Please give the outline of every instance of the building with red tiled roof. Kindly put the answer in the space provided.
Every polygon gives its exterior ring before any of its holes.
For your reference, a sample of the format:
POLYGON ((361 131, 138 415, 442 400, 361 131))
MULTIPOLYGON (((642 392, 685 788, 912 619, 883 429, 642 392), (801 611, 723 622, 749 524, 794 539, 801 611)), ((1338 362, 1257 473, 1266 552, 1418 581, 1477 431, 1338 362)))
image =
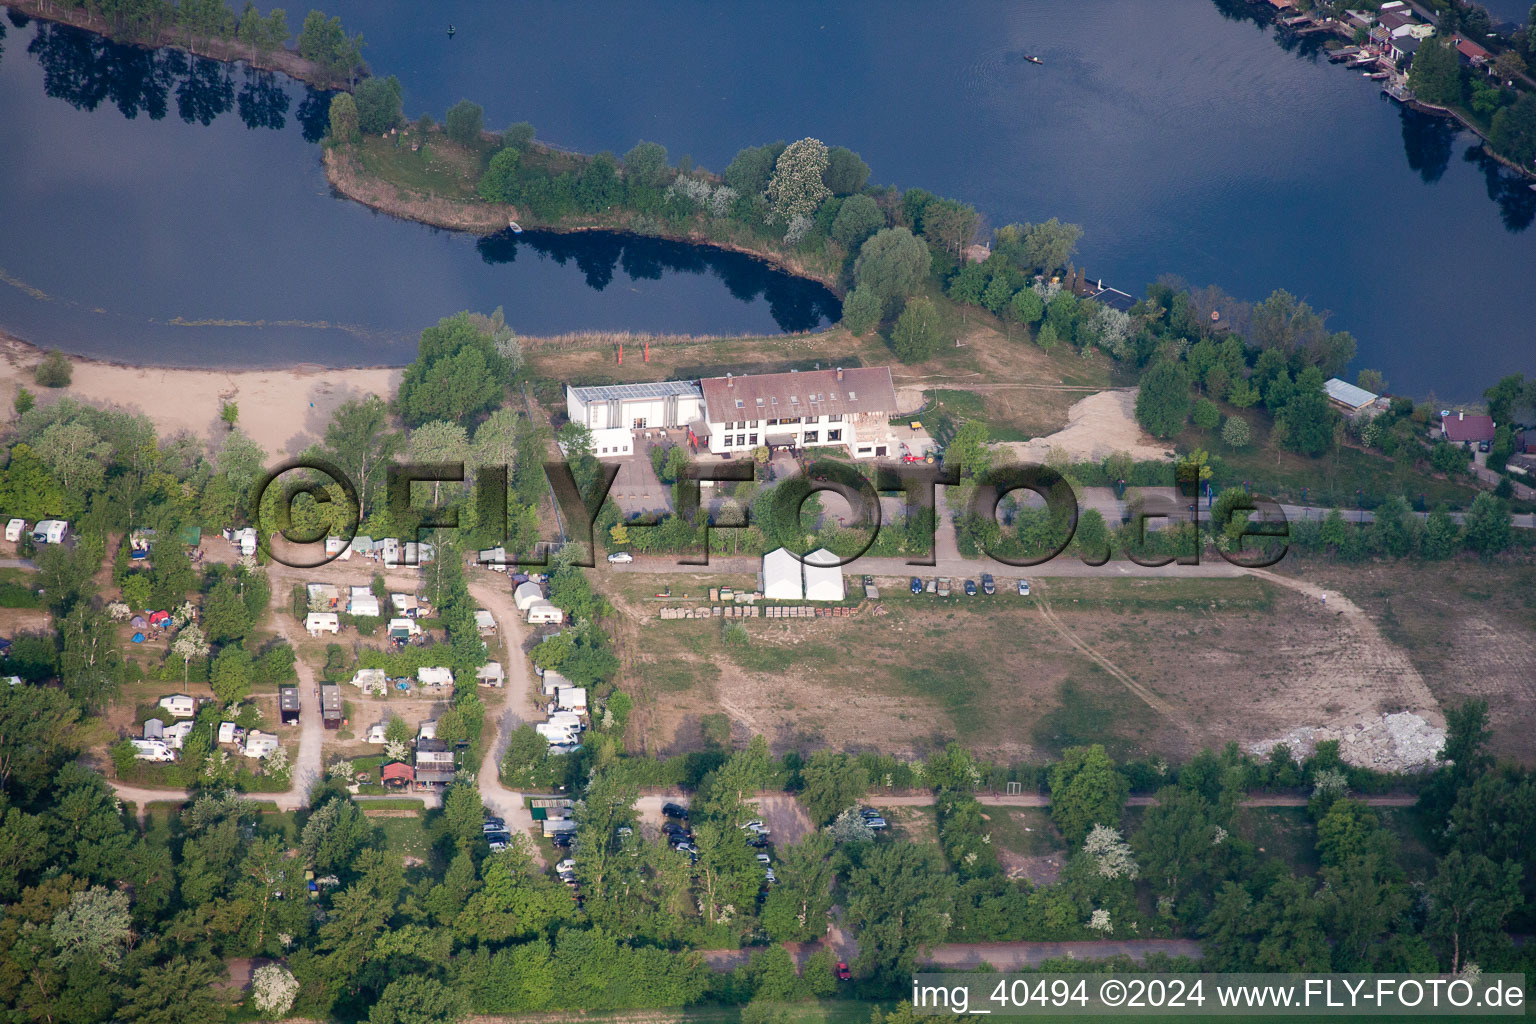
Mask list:
POLYGON ((1478 443, 1486 441, 1491 442, 1495 435, 1495 424, 1490 416, 1476 414, 1470 415, 1458 412, 1443 417, 1441 424, 1442 435, 1445 439, 1454 443, 1478 443))

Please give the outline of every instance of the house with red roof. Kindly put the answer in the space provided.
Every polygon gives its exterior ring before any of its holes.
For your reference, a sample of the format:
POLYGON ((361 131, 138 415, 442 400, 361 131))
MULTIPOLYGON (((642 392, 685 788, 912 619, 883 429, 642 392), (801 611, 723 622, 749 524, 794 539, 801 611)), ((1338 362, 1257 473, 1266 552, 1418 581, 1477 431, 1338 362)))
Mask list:
POLYGON ((1490 416, 1476 414, 1470 415, 1460 412, 1443 416, 1441 424, 1442 435, 1448 442, 1470 444, 1493 441, 1495 434, 1495 424, 1490 416))

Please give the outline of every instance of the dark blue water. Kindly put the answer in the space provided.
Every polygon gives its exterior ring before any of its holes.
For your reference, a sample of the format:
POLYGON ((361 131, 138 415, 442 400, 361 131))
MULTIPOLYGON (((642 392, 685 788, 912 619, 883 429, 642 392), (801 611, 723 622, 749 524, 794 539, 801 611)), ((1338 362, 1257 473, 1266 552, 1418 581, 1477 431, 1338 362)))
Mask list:
POLYGON ((0 120, 10 141, 0 152, 0 326, 27 339, 94 356, 169 364, 399 364, 411 360, 420 328, 455 310, 505 308, 508 321, 526 335, 584 329, 737 334, 811 329, 840 315, 831 293, 743 255, 631 236, 511 234, 484 240, 391 219, 332 196, 317 157, 329 98, 285 79, 182 55, 120 47, 66 27, 8 23, 0 63, 0 120))
MULTIPOLYGON (((402 78, 408 115, 442 112, 464 95, 484 103, 491 126, 530 119, 546 140, 585 150, 623 150, 645 137, 718 170, 741 145, 809 134, 859 150, 882 181, 921 186, 974 203, 994 224, 1059 216, 1087 228, 1078 261, 1093 276, 1133 292, 1164 272, 1254 299, 1285 286, 1359 337, 1358 365, 1380 368, 1396 390, 1471 398, 1502 372, 1536 371, 1536 191, 1471 153, 1470 138, 1387 102, 1376 84, 1306 53, 1282 50, 1240 0, 986 2, 862 5, 493 5, 446 0, 424 16, 420 8, 347 0, 326 7, 367 38, 370 63, 402 78)), ((417 327, 457 308, 503 305, 525 333, 584 327, 689 330, 771 327, 770 301, 740 307, 714 274, 625 278, 594 294, 579 269, 528 253, 509 265, 484 263, 472 240, 390 221, 328 196, 312 150, 292 121, 283 131, 250 130, 232 113, 205 127, 82 111, 46 98, 27 32, 12 31, 0 69, 0 124, 25 119, 29 144, 0 156, 0 265, 34 285, 134 321, 169 315, 318 320, 350 325, 352 333, 322 331, 325 361, 397 361, 417 327)), ((183 362, 293 358, 289 332, 185 328, 170 350, 183 362)), ((79 318, 11 294, 0 301, 0 324, 30 311, 24 333, 132 357, 140 335, 78 336, 79 318)))

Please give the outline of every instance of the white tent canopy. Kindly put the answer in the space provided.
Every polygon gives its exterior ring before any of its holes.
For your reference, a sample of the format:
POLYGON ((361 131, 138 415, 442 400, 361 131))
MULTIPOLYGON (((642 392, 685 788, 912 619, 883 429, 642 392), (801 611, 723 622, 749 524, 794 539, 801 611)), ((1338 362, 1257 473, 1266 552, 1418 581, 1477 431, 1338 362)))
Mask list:
POLYGON ((539 585, 530 581, 525 581, 518 586, 514 592, 514 601, 519 611, 526 612, 531 605, 544 599, 543 592, 539 585))
POLYGON ((793 554, 781 547, 763 556, 762 573, 764 598, 772 600, 802 600, 803 593, 801 561, 793 554))
POLYGON ((843 601, 846 595, 839 557, 823 547, 806 556, 804 564, 805 588, 805 599, 809 601, 824 601, 828 602, 843 601))

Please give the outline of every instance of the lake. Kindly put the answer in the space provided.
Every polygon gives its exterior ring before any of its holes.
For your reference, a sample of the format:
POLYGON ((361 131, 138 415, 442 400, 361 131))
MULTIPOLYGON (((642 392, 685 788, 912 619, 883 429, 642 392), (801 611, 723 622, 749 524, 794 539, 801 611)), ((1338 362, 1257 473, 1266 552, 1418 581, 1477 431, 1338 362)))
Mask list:
MULTIPOLYGON (((1380 368, 1396 391, 1471 399, 1502 372, 1535 371, 1536 191, 1472 152, 1472 137, 1390 103, 1375 84, 1309 53, 1283 50, 1240 0, 990 2, 857 4, 504 6, 444 0, 426 17, 415 8, 348 0, 326 7, 366 37, 368 61, 403 81, 407 116, 442 113, 464 95, 485 105, 488 126, 529 119, 547 141, 584 150, 625 150, 644 137, 718 171, 741 145, 810 135, 860 151, 879 181, 926 188, 974 203, 992 225, 1057 216, 1085 226, 1078 262, 1090 275, 1133 293, 1164 272, 1255 300, 1283 286, 1324 310, 1360 340, 1356 366, 1380 368)), ((231 73, 235 110, 210 118, 191 69, 172 87, 165 118, 126 117, 108 100, 88 112, 49 95, 38 56, 27 52, 36 28, 10 28, 0 66, 0 119, 29 142, 0 154, 0 269, 25 287, 0 287, 0 326, 70 350, 159 363, 404 362, 422 325, 459 308, 505 307, 509 322, 528 335, 582 329, 765 332, 836 314, 818 288, 801 293, 757 264, 763 280, 733 286, 738 266, 619 256, 602 291, 554 239, 518 241, 516 260, 494 262, 505 246, 398 222, 331 196, 303 128, 306 89, 280 86, 289 103, 283 129, 249 128, 239 109, 244 72, 231 73)), ((123 76, 120 54, 68 67, 55 93, 123 76)), ((265 108, 253 97, 247 111, 259 125, 265 108)))

